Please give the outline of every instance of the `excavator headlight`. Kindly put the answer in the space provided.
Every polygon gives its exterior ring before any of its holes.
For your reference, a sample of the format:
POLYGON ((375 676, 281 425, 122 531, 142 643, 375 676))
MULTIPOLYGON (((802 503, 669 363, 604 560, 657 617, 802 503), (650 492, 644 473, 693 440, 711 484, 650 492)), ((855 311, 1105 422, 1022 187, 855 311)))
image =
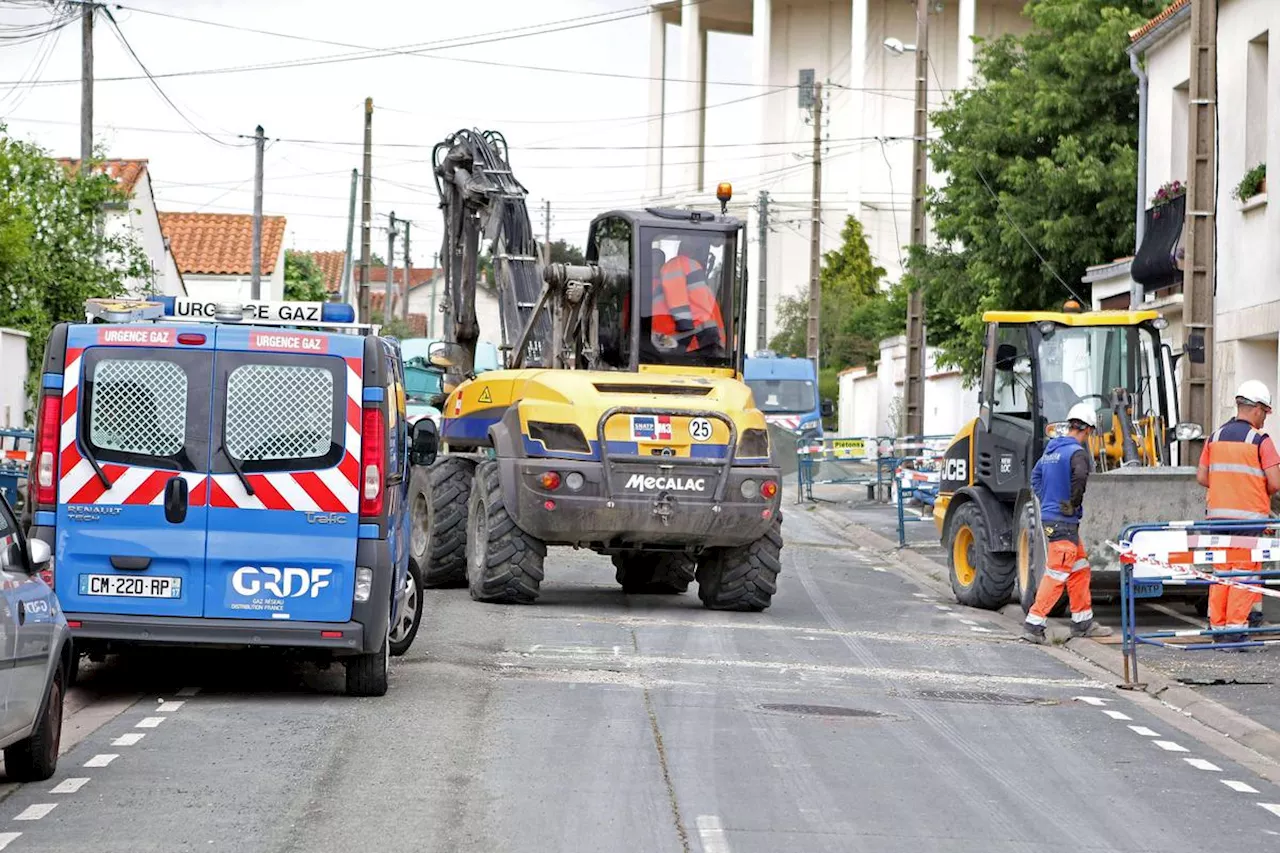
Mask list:
POLYGON ((1174 429, 1174 436, 1177 441, 1191 441, 1203 437, 1204 431, 1201 425, 1193 423, 1178 423, 1174 429))
POLYGON ((1054 322, 1046 320, 1039 323, 1038 328, 1042 336, 1046 338, 1052 337, 1056 330, 1057 326, 1054 322))
POLYGON ((1167 328, 1169 324, 1167 319, 1163 317, 1158 317, 1150 322, 1152 326, 1155 330, 1163 330, 1167 328))
POLYGON ((743 431, 738 447, 738 455, 750 458, 762 458, 769 456, 769 444, 768 431, 761 429, 750 428, 743 431))
POLYGON ((542 444, 547 451, 562 451, 580 453, 589 453, 591 449, 581 429, 576 424, 567 424, 530 421, 528 425, 530 438, 542 444))

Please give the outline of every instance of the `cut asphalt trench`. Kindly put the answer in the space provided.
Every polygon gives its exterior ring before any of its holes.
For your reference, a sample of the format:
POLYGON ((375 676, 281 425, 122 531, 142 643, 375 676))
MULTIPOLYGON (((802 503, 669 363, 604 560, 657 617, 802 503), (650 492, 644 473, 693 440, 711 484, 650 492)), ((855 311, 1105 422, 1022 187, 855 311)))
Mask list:
POLYGON ((353 851, 374 848, 425 851, 692 851, 746 853, 782 851, 1192 851, 1280 847, 1280 789, 1167 724, 1141 701, 1088 677, 1048 652, 1016 641, 1000 625, 915 586, 874 554, 836 538, 811 513, 786 514, 784 570, 773 608, 761 614, 712 613, 701 608, 693 592, 682 596, 623 595, 606 560, 591 553, 552 549, 542 600, 531 608, 479 605, 462 590, 430 592, 426 619, 410 653, 393 664, 391 690, 381 699, 346 699, 339 667, 325 671, 257 654, 148 654, 87 668, 82 689, 122 708, 65 753, 55 779, 13 787, 0 804, 0 849, 15 851, 353 851))

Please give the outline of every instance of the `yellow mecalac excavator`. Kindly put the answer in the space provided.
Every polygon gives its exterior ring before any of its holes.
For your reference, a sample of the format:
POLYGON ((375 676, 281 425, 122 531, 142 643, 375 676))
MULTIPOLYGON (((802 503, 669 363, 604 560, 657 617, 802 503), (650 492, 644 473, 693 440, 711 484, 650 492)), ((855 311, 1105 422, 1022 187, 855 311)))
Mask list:
POLYGON ((733 189, 719 186, 720 212, 655 208, 603 212, 591 222, 583 265, 543 264, 528 215, 524 188, 512 175, 506 141, 495 132, 460 131, 435 147, 435 175, 445 219, 446 329, 451 339, 428 356, 448 376, 439 437, 444 451, 431 468, 414 471, 410 551, 426 586, 467 585, 476 600, 527 603, 538 597, 548 545, 584 547, 612 557, 617 582, 628 592, 684 592, 695 579, 701 601, 711 609, 758 611, 768 606, 775 591, 781 553, 780 479, 765 422, 741 376, 745 347, 746 275, 744 222, 724 214, 733 189), (478 333, 475 311, 476 272, 482 235, 490 248, 501 314, 500 330, 505 369, 472 375, 478 333))
POLYGON ((1155 311, 1083 311, 1072 301, 1063 311, 995 311, 985 313, 986 333, 978 418, 961 429, 945 453, 934 517, 947 552, 952 590, 961 604, 996 610, 1013 599, 1029 610, 1043 572, 1047 550, 1038 503, 1030 488, 1030 473, 1049 438, 1062 428, 1070 407, 1083 401, 1097 407, 1099 428, 1089 447, 1094 469, 1086 494, 1081 535, 1094 568, 1094 589, 1106 596, 1118 587, 1117 562, 1106 541, 1115 539, 1126 524, 1144 521, 1196 519, 1204 516, 1203 490, 1196 487, 1193 467, 1179 466, 1180 442, 1201 437, 1201 426, 1177 423, 1173 356, 1159 336, 1166 323, 1155 311))

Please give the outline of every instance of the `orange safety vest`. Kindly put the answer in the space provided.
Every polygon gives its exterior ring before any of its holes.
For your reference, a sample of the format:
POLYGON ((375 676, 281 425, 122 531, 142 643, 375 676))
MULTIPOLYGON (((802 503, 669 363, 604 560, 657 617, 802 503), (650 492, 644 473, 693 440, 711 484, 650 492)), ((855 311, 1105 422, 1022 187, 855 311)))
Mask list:
POLYGON ((1265 436, 1240 419, 1233 419, 1212 434, 1207 443, 1209 479, 1206 517, 1212 519, 1249 519, 1270 517, 1270 501, 1267 489, 1265 472, 1261 463, 1261 447, 1265 436))
POLYGON ((716 344, 724 345, 724 323, 719 304, 707 283, 703 266, 685 256, 679 255, 663 265, 653 289, 652 318, 652 332, 675 337, 689 336, 688 352, 700 349, 702 333, 711 328, 716 330, 716 344))

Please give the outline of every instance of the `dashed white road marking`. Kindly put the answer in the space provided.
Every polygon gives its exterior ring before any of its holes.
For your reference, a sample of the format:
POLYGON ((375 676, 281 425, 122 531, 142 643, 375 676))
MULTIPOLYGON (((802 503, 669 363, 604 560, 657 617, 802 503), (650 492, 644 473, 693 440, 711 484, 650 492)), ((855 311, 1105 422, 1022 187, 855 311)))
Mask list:
POLYGON ((1072 698, 1076 700, 1094 706, 1103 706, 1108 700, 1097 697, 1089 696, 1077 696, 1072 698))
POLYGON ((1158 733, 1148 727, 1135 725, 1131 725, 1127 727, 1137 734, 1144 737, 1161 737, 1158 733))
POLYGON ((46 816, 57 807, 57 803, 39 803, 30 806, 14 817, 14 820, 25 821, 32 821, 39 820, 46 816))
POLYGON ((1197 769, 1214 772, 1222 772, 1222 768, 1205 759, 1195 758, 1184 758, 1183 760, 1197 769))
POLYGON ((913 598, 914 597, 921 598, 928 598, 929 596, 925 594, 916 592, 917 593, 912 593, 913 598))
POLYGON ((180 697, 189 697, 194 696, 200 691, 200 687, 185 687, 177 691, 176 695, 180 697))
POLYGON ((1104 709, 1103 713, 1112 719, 1117 720, 1123 720, 1125 721, 1133 719, 1131 717, 1119 711, 1104 709))
POLYGON ((1189 752, 1189 750, 1174 742, 1163 740, 1158 740, 1153 743, 1163 750, 1173 752, 1189 752))
POLYGON ((719 818, 713 815, 702 815, 697 817, 696 824, 704 853, 731 853, 723 827, 719 818))
POLYGON ((972 620, 964 618, 960 618, 959 621, 963 624, 971 626, 976 626, 978 623, 972 620))
POLYGON ((975 625, 969 626, 969 630, 973 632, 984 633, 996 633, 991 629, 975 625))
POLYGON ((1280 804, 1266 803, 1258 803, 1258 805, 1275 815, 1280 817, 1280 804))
POLYGON ((935 604, 935 608, 940 611, 948 612, 953 610, 953 608, 947 605, 935 604))
POLYGON ((11 843, 23 834, 20 832, 6 832, 4 833, 0 833, 0 850, 4 850, 11 843))
POLYGON ((118 737, 112 741, 112 745, 119 746, 131 746, 136 744, 145 737, 145 733, 137 732, 132 733, 127 733, 118 737))
POLYGON ((871 567, 874 572, 883 573, 887 572, 887 569, 882 567, 871 567))
POLYGON ((185 703, 180 700, 161 700, 156 710, 157 713, 165 713, 174 712, 180 709, 185 703))
POLYGON ((107 766, 118 757, 118 754, 98 754, 89 759, 83 766, 93 768, 107 766))
POLYGON ((136 724, 135 728, 156 728, 165 721, 166 717, 147 717, 136 724))
POLYGON ((75 793, 87 783, 90 781, 89 777, 76 777, 66 779, 50 790, 50 793, 57 794, 62 794, 75 793))
POLYGON ((1245 782, 1234 780, 1221 780, 1222 783, 1234 791, 1242 793, 1258 793, 1258 790, 1245 782))

